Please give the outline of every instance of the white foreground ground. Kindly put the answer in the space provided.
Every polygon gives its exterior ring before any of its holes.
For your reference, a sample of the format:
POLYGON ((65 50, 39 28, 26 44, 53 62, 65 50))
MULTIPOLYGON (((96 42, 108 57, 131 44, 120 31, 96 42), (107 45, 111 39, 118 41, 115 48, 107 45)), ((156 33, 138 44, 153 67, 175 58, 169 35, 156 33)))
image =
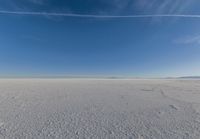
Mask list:
POLYGON ((121 139, 200 139, 200 80, 129 80, 77 79, 0 79, 0 139, 26 139, 44 139, 42 138, 51 139, 86 139, 90 138, 95 139, 110 139, 114 138, 121 139))

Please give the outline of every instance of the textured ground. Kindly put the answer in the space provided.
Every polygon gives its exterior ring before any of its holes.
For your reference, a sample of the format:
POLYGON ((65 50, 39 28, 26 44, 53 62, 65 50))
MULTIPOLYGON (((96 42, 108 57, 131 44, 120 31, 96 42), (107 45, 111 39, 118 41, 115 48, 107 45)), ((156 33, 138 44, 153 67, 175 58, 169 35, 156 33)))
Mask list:
POLYGON ((131 80, 75 79, 0 79, 0 139, 26 139, 38 139, 42 138, 55 139, 79 139, 89 138, 96 139, 110 139, 115 138, 122 139, 200 139, 200 80, 131 80))

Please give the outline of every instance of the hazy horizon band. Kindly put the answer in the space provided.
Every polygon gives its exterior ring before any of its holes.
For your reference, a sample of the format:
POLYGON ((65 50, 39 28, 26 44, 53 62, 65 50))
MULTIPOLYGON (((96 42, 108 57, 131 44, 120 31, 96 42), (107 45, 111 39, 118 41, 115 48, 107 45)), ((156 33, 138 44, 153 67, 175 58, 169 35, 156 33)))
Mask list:
POLYGON ((39 12, 35 12, 19 11, 6 11, 2 10, 1 9, 0 14, 8 14, 23 15, 44 16, 55 16, 70 17, 74 17, 91 18, 143 18, 160 17, 173 17, 190 18, 200 18, 200 15, 184 14, 150 14, 134 15, 101 15, 85 14, 81 14, 65 13, 59 13, 39 12))

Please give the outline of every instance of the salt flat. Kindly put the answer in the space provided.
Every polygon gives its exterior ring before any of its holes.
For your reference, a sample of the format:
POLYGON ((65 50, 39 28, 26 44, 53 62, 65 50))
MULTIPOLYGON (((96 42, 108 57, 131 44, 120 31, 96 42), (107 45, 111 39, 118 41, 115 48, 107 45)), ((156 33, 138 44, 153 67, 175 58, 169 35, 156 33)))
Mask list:
POLYGON ((110 139, 114 138, 121 139, 200 139, 200 80, 178 80, 150 79, 75 79, 0 79, 0 138, 13 139, 41 139, 45 138, 52 139, 85 139, 89 138, 96 139, 110 139))

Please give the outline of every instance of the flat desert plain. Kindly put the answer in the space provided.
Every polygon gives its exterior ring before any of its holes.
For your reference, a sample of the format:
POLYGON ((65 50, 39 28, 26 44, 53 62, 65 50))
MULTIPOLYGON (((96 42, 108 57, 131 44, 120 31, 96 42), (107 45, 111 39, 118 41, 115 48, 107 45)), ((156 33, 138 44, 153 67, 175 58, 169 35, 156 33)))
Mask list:
POLYGON ((160 139, 200 139, 200 80, 183 80, 175 79, 171 80, 163 79, 0 79, 0 138, 3 139, 75 139, 160 139))

